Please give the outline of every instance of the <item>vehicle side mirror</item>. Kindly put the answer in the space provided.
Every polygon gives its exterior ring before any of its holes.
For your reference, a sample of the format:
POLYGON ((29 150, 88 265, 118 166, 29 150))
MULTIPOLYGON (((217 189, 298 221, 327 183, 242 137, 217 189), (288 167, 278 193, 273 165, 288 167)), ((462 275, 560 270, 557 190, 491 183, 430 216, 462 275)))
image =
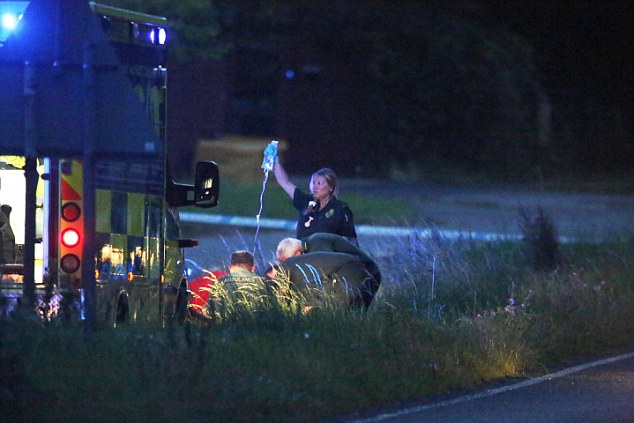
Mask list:
POLYGON ((179 244, 179 248, 189 248, 196 247, 200 244, 198 240, 190 239, 180 239, 178 240, 179 244))
POLYGON ((218 204, 219 192, 219 172, 218 165, 212 161, 201 161, 196 164, 194 191, 194 201, 196 207, 208 208, 216 206, 218 204))

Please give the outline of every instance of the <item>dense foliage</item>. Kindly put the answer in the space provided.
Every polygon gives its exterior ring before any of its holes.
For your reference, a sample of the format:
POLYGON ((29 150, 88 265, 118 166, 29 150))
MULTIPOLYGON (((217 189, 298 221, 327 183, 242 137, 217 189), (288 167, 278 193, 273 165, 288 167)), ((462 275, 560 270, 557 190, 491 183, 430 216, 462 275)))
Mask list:
MULTIPOLYGON (((604 48, 626 48, 615 34, 613 44, 603 46, 595 40, 605 36, 601 29, 613 25, 619 32, 620 1, 598 11, 585 3, 564 17, 560 8, 546 4, 538 8, 493 1, 447 2, 388 1, 316 2, 273 0, 254 2, 234 0, 172 2, 168 1, 104 0, 109 3, 170 16, 179 39, 172 55, 186 61, 223 57, 232 62, 226 130, 267 137, 283 135, 289 122, 283 123, 289 94, 282 77, 298 57, 311 57, 318 66, 332 66, 333 80, 341 86, 330 93, 332 101, 316 102, 319 92, 296 93, 291 107, 306 109, 295 118, 308 115, 328 116, 311 110, 315 105, 332 108, 331 113, 346 115, 355 106, 363 117, 346 128, 333 126, 331 133, 348 133, 345 149, 339 144, 337 158, 329 154, 328 139, 319 139, 322 149, 302 145, 308 141, 296 141, 291 171, 326 162, 350 172, 398 176, 413 176, 457 169, 519 179, 537 179, 549 174, 584 172, 602 173, 628 170, 634 154, 631 108, 620 52, 603 52, 604 48), (551 13, 563 22, 555 25, 544 17, 551 13), (596 27, 594 40, 586 31, 587 26, 596 27), (356 96, 350 104, 338 100, 356 96)), ((316 125, 334 124, 325 120, 313 122, 308 118, 296 130, 312 131, 316 125)), ((307 69, 307 79, 315 69, 307 69)))

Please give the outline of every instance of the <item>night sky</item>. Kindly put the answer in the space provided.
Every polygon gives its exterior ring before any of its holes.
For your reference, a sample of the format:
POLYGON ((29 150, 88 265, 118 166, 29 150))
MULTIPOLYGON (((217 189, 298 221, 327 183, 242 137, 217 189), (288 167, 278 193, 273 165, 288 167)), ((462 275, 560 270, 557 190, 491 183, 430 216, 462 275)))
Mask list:
POLYGON ((522 35, 535 47, 537 62, 545 84, 551 94, 562 96, 591 96, 598 101, 632 107, 634 103, 633 94, 634 79, 632 68, 634 61, 634 2, 622 1, 600 1, 596 0, 520 2, 491 0, 487 2, 491 7, 491 20, 508 25, 509 29, 522 35))

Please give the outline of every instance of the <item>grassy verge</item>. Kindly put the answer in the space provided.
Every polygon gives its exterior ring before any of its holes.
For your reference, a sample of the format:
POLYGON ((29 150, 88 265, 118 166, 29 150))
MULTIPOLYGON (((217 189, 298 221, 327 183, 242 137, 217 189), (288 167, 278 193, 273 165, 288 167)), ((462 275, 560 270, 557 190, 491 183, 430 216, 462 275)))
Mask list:
POLYGON ((458 167, 448 167, 443 163, 428 163, 417 168, 402 170, 391 176, 396 180, 412 181, 417 180, 442 186, 459 186, 465 188, 484 188, 492 186, 499 187, 502 182, 527 190, 603 194, 625 195, 634 193, 634 172, 620 172, 615 174, 603 173, 592 173, 576 171, 568 171, 565 166, 559 169, 551 169, 547 171, 543 171, 539 168, 525 174, 503 177, 465 169, 458 167))
POLYGON ((136 326, 100 331, 87 337, 79 325, 55 323, 44 326, 35 321, 14 316, 0 321, 0 406, 4 420, 47 421, 231 421, 294 422, 327 419, 415 400, 422 401, 447 392, 474 388, 484 383, 506 377, 522 377, 583 358, 612 353, 631 346, 634 333, 634 238, 620 242, 588 245, 561 245, 558 266, 549 270, 535 270, 534 251, 524 243, 491 243, 451 242, 441 239, 411 241, 397 256, 382 259, 383 284, 375 301, 367 313, 330 308, 303 315, 294 308, 268 308, 209 326, 193 324, 163 328, 136 326))
MULTIPOLYGON (((261 184, 240 184, 223 180, 219 206, 205 211, 193 208, 189 210, 196 213, 206 212, 207 213, 255 217, 262 210, 261 216, 265 218, 288 219, 293 220, 297 217, 289 198, 279 187, 274 180, 269 180, 265 186, 261 184)), ((529 179, 521 184, 521 190, 607 194, 627 195, 633 193, 634 181, 634 173, 617 177, 589 175, 584 177, 577 175, 560 175, 544 178, 529 179)), ((359 225, 398 225, 404 222, 417 222, 420 218, 419 211, 409 201, 388 200, 374 196, 369 191, 362 194, 344 191, 341 198, 349 204, 354 213, 355 223, 359 225)), ((481 175, 445 172, 438 172, 422 175, 422 181, 436 183, 440 186, 447 185, 471 188, 500 186, 500 181, 481 175)), ((486 207, 488 204, 470 204, 471 206, 486 207)))
MULTIPOLYGON (((208 210, 208 213, 244 216, 256 216, 260 209, 262 199, 262 217, 294 220, 297 215, 287 194, 273 181, 269 181, 266 185, 262 196, 263 184, 239 184, 228 182, 223 182, 219 206, 208 210)), ((394 225, 394 219, 390 216, 397 216, 404 221, 414 221, 417 217, 416 211, 405 202, 381 199, 377 197, 347 193, 340 198, 349 204, 354 213, 355 224, 394 225)), ((201 209, 191 209, 191 211, 200 213, 201 209)))

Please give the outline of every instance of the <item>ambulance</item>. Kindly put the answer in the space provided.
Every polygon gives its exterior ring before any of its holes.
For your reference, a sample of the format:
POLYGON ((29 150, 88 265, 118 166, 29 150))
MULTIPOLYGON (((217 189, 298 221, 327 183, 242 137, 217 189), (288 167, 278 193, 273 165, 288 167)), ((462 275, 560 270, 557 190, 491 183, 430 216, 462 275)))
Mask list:
MULTIPOLYGON (((29 145, 29 125, 24 124, 15 131, 0 127, 0 314, 6 316, 25 303, 26 284, 34 287, 33 308, 46 320, 68 313, 85 319, 86 274, 89 274, 96 299, 93 311, 98 325, 116 326, 126 322, 183 322, 188 316, 189 295, 185 250, 197 246, 197 241, 181 237, 178 211, 180 207, 212 207, 218 204, 219 172, 215 162, 197 162, 193 184, 175 183, 172 179, 166 151, 165 117, 167 80, 166 49, 169 38, 169 26, 166 18, 85 2, 91 13, 89 21, 77 11, 78 0, 58 0, 59 19, 66 29, 69 24, 89 25, 81 31, 88 33, 96 27, 105 34, 111 49, 116 52, 117 71, 125 74, 124 93, 105 91, 113 102, 134 100, 123 111, 113 110, 104 119, 116 122, 118 112, 128 119, 138 107, 143 116, 137 119, 139 129, 147 125, 154 133, 151 143, 146 141, 137 160, 127 148, 136 141, 137 122, 111 129, 118 134, 116 140, 111 133, 99 139, 111 140, 97 145, 89 163, 71 152, 74 134, 69 131, 66 138, 61 122, 70 127, 74 126, 73 105, 61 98, 47 99, 44 91, 49 84, 67 83, 63 67, 43 66, 37 70, 39 79, 34 101, 48 101, 46 110, 35 109, 35 121, 40 123, 38 135, 49 144, 40 148, 36 160, 26 158, 28 147, 17 149, 16 133, 24 133, 24 144, 29 145), (29 168, 37 172, 29 186, 29 168), (93 178, 87 179, 85 166, 90 166, 93 178), (84 251, 94 251, 86 261, 84 251)), ((30 2, 3 2, 2 21, 11 23, 11 30, 34 30, 26 25, 45 24, 51 0, 34 0, 30 2), (13 18, 4 17, 12 12, 13 18)), ((10 115, 30 100, 26 82, 24 92, 13 96, 1 92, 3 101, 20 103, 5 105, 0 112, 10 115)), ((0 40, 0 65, 12 70, 18 66, 26 79, 28 64, 3 62, 2 50, 11 47, 11 33, 5 28, 6 37, 0 40)), ((0 74, 0 89, 10 91, 14 85, 0 74)), ((86 74, 85 70, 71 68, 67 65, 70 73, 86 74)), ((71 37, 60 37, 62 42, 73 42, 71 37)), ((60 44, 62 49, 72 50, 73 46, 60 44)), ((87 119, 78 112, 77 120, 87 119)), ((97 132, 105 127, 95 124, 97 132)))

